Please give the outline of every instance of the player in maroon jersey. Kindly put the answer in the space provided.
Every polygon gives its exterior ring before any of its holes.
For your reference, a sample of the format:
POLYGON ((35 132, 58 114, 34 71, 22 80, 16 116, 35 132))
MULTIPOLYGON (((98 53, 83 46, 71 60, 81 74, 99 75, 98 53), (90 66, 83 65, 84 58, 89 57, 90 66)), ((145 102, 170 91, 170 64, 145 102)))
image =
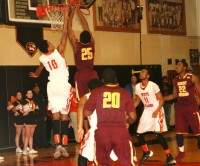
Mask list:
POLYGON ((164 100, 168 101, 177 98, 176 110, 175 115, 175 124, 176 137, 177 143, 179 147, 179 153, 177 157, 176 158, 177 163, 179 163, 180 162, 182 158, 184 158, 186 154, 184 150, 184 141, 183 134, 187 134, 190 127, 195 135, 197 136, 198 140, 198 147, 200 150, 200 121, 199 110, 197 102, 195 96, 195 88, 199 93, 200 91, 200 85, 199 81, 197 77, 187 72, 188 64, 184 61, 179 61, 176 66, 176 70, 179 75, 174 79, 173 86, 173 92, 171 95, 164 97, 164 100))
POLYGON ((134 106, 133 101, 129 93, 118 85, 115 71, 110 68, 105 69, 102 75, 103 81, 105 85, 102 87, 97 88, 92 91, 90 96, 84 107, 84 117, 86 118, 92 114, 95 109, 97 114, 97 128, 95 132, 96 150, 96 157, 98 165, 110 166, 109 157, 112 149, 113 149, 118 158, 121 165, 128 166, 134 166, 133 155, 133 149, 129 133, 126 127, 126 122, 129 124, 135 122, 136 118, 136 112, 134 106), (126 115, 127 119, 125 120, 126 115))
POLYGON ((77 96, 79 99, 85 94, 89 92, 87 85, 89 81, 90 80, 94 78, 98 78, 98 75, 94 69, 93 70, 94 58, 95 49, 94 47, 95 43, 87 22, 82 13, 79 7, 75 7, 77 8, 71 8, 71 11, 68 24, 68 33, 69 39, 72 45, 74 53, 75 64, 77 69, 77 71, 74 78, 77 90, 77 96), (72 29, 72 22, 75 11, 75 10, 83 26, 84 30, 84 31, 81 32, 80 36, 80 40, 78 40, 75 36, 74 32, 72 29))

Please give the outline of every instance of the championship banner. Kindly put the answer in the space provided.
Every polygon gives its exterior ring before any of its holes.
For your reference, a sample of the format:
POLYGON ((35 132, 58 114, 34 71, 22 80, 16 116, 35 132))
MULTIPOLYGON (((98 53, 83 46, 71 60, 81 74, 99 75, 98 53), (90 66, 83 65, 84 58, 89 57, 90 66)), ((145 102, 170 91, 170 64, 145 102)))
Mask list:
POLYGON ((43 40, 43 30, 42 28, 32 27, 17 27, 16 25, 16 38, 18 45, 19 43, 21 47, 28 53, 30 57, 33 57, 37 51, 38 45, 41 40, 43 40))

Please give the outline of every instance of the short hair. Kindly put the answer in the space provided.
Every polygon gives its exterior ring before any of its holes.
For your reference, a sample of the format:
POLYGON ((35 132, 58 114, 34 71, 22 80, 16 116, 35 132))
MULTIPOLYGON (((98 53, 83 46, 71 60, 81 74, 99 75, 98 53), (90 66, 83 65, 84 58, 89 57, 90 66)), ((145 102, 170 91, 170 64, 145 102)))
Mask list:
POLYGON ((114 83, 118 82, 117 81, 117 78, 116 73, 112 68, 108 68, 104 70, 102 74, 102 78, 105 84, 114 83))
POLYGON ((102 82, 98 79, 94 78, 96 79, 91 79, 88 83, 88 87, 91 91, 92 90, 98 87, 102 86, 102 82))
POLYGON ((151 78, 152 72, 149 68, 144 68, 145 71, 146 69, 148 74, 151 78))
POLYGON ((91 36, 90 32, 87 31, 87 30, 83 30, 85 31, 82 31, 80 35, 80 39, 81 43, 86 44, 90 42, 91 38, 91 36))
POLYGON ((184 67, 186 67, 187 70, 188 68, 188 64, 185 60, 181 60, 177 62, 181 62, 182 63, 184 67))
POLYGON ((38 46, 39 50, 43 53, 48 53, 48 41, 46 40, 42 40, 39 44, 38 46))

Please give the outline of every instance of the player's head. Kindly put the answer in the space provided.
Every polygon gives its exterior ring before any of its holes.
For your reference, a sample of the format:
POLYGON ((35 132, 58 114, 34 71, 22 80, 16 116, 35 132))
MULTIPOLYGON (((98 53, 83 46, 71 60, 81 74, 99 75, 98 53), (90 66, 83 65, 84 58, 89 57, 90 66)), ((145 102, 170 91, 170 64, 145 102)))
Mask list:
POLYGON ((188 68, 188 65, 186 61, 178 61, 176 65, 176 71, 179 75, 180 74, 183 72, 187 72, 188 68))
POLYGON ((88 83, 88 89, 91 91, 96 88, 102 86, 102 82, 98 79, 91 79, 88 83))
POLYGON ((104 70, 102 74, 102 77, 103 83, 108 84, 116 83, 117 82, 117 78, 116 73, 112 68, 108 68, 104 70))
POLYGON ((145 68, 141 70, 139 78, 141 79, 139 80, 149 80, 149 79, 151 75, 151 71, 149 69, 145 68))
POLYGON ((55 48, 53 44, 50 42, 46 40, 42 40, 39 45, 38 47, 40 51, 41 52, 45 54, 46 53, 54 51, 55 48))
POLYGON ((91 39, 91 35, 90 32, 89 32, 86 30, 85 30, 81 32, 80 35, 80 42, 84 44, 85 44, 89 43, 91 39))

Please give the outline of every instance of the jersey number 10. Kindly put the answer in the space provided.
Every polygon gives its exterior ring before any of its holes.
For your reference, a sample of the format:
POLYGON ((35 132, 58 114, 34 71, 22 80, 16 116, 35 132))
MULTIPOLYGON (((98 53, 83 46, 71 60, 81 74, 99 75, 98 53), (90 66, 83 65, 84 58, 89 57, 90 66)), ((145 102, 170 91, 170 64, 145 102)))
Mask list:
POLYGON ((58 67, 58 65, 54 59, 52 60, 47 62, 50 69, 50 70, 55 69, 59 68, 58 67))

